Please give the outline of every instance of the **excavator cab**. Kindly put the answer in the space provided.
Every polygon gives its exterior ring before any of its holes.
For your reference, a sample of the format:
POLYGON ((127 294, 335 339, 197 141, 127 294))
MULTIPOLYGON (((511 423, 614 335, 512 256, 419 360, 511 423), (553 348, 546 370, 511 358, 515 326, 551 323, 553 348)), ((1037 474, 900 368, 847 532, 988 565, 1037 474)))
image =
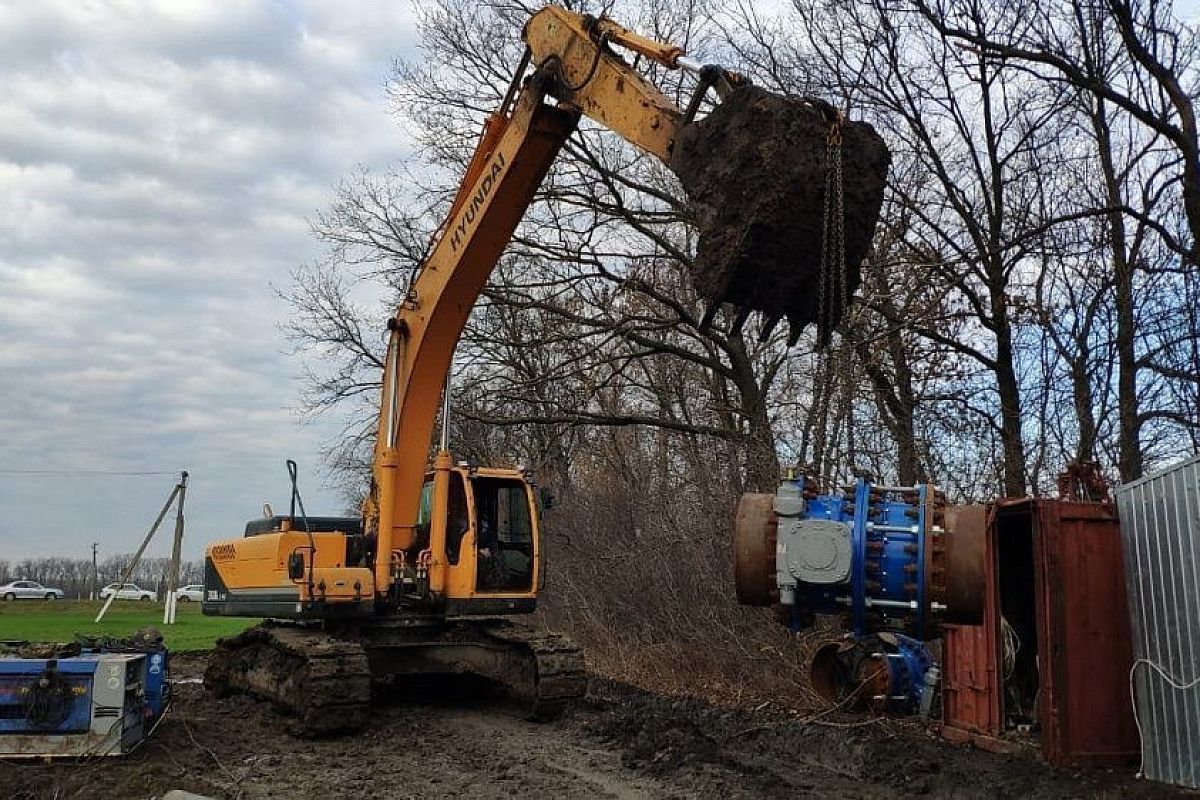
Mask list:
POLYGON ((480 477, 473 482, 476 515, 478 564, 476 586, 479 592, 527 590, 532 589, 536 509, 528 485, 522 481, 496 477, 480 477))
POLYGON ((428 573, 421 568, 424 562, 445 563, 447 596, 460 613, 472 613, 480 608, 494 610, 494 599, 520 600, 513 610, 533 610, 540 552, 540 510, 533 488, 522 472, 515 470, 474 468, 462 462, 449 470, 445 508, 443 553, 439 553, 435 522, 438 506, 436 473, 429 472, 423 485, 416 528, 416 545, 411 552, 415 559, 406 557, 400 583, 407 588, 402 598, 412 601, 428 598, 428 573))
MULTIPOLYGON (((444 505, 436 495, 436 472, 428 472, 422 489, 413 546, 393 559, 393 603, 410 608, 444 606, 454 616, 534 611, 540 575, 540 506, 526 474, 518 470, 478 468, 462 462, 448 470, 444 505), (438 508, 444 508, 443 525, 435 525, 438 508), (434 586, 430 579, 433 571, 441 572, 434 586)), ((245 616, 252 611, 275 618, 321 618, 333 612, 342 617, 375 612, 369 567, 374 559, 374 543, 364 534, 361 518, 313 516, 272 516, 247 523, 244 539, 210 545, 206 560, 206 593, 203 609, 206 614, 245 616)))

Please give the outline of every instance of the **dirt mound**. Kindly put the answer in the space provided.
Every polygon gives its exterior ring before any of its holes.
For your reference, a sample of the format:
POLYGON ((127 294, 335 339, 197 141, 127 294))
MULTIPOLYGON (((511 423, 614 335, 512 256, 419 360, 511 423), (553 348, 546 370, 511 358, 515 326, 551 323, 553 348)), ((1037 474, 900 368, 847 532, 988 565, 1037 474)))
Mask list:
POLYGON ((592 714, 583 717, 585 730, 622 752, 622 764, 636 772, 672 782, 701 796, 760 797, 886 798, 922 796, 941 798, 1135 798, 1183 797, 1165 786, 1134 781, 1129 770, 1057 770, 1039 762, 1032 753, 1005 757, 947 744, 935 735, 933 726, 916 719, 876 718, 839 714, 825 715, 811 721, 786 709, 720 709, 696 700, 663 697, 615 681, 593 680, 592 714))
POLYGON ((846 303, 860 283, 860 263, 867 253, 880 212, 890 154, 880 136, 866 123, 840 121, 832 107, 819 101, 789 99, 750 85, 732 92, 709 116, 684 128, 677 138, 670 163, 695 207, 699 236, 697 255, 693 263, 693 282, 700 294, 713 303, 726 302, 763 313, 769 325, 785 316, 791 325, 793 341, 807 324, 817 322, 823 342, 840 320, 846 303), (844 211, 844 267, 822 277, 827 183, 830 179, 828 137, 832 127, 840 128, 844 211))
POLYGON ((606 714, 592 724, 591 731, 605 740, 623 745, 622 764, 633 769, 643 769, 652 774, 661 775, 676 771, 686 764, 714 760, 719 756, 720 746, 705 730, 702 720, 691 719, 689 714, 678 712, 694 703, 684 700, 665 700, 657 704, 647 700, 650 696, 632 692, 625 697, 621 713, 606 714))

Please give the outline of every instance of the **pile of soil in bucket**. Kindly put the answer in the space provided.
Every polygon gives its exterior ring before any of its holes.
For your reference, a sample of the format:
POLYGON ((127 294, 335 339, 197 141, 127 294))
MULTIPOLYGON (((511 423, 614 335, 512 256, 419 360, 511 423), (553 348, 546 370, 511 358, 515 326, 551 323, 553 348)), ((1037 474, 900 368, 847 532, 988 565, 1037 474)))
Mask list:
POLYGON ((787 98, 751 85, 735 90, 705 118, 684 127, 677 136, 670 163, 693 204, 700 239, 691 273, 698 292, 712 304, 724 302, 763 313, 768 325, 785 316, 791 325, 793 341, 807 324, 818 323, 820 341, 826 341, 860 282, 860 265, 868 251, 880 212, 891 153, 870 124, 840 120, 832 107, 822 101, 787 98), (844 214, 844 259, 831 258, 831 268, 822 276, 827 183, 830 177, 829 135, 832 127, 840 128, 844 214))

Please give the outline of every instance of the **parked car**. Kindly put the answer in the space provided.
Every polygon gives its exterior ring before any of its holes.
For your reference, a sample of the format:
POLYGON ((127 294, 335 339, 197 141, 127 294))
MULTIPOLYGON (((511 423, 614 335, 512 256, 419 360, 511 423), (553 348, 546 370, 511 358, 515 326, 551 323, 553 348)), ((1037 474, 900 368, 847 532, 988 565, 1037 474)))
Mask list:
POLYGON ((176 602, 202 602, 204 593, 204 586, 200 584, 181 586, 176 592, 176 602))
POLYGON ((151 601, 155 600, 155 592, 143 589, 136 585, 128 583, 124 584, 117 584, 113 583, 100 590, 100 599, 105 600, 115 593, 117 600, 125 600, 151 601))
POLYGON ((42 599, 51 601, 64 598, 64 592, 60 589, 46 587, 34 581, 14 581, 0 586, 0 596, 5 601, 13 601, 19 599, 42 599))

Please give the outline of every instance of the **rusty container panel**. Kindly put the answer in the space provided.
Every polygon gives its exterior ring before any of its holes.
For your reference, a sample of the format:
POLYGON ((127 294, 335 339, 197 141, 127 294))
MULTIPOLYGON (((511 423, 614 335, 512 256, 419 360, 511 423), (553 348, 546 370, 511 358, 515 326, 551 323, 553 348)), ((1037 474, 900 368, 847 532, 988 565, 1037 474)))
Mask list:
POLYGON ((1055 765, 1111 764, 1134 760, 1139 748, 1128 691, 1128 675, 1133 660, 1120 531, 1115 508, 1112 504, 1053 500, 1027 500, 1033 511, 1039 651, 1042 655, 1040 713, 1043 725, 1042 746, 1046 760, 1055 765))
POLYGON ((1150 779, 1200 789, 1200 689, 1195 685, 1200 678, 1200 455, 1118 488, 1117 497, 1128 565, 1127 578, 1132 610, 1131 617, 1137 661, 1135 675, 1138 710, 1143 736, 1142 746, 1143 772, 1150 779))
POLYGON ((945 627, 943 643, 943 725, 966 732, 995 737, 1003 732, 997 662, 995 647, 997 639, 991 625, 970 626, 956 625, 945 627))
POLYGON ((999 736, 1004 728, 998 671, 999 655, 996 622, 999 616, 996 605, 995 571, 995 555, 987 517, 987 505, 948 507, 946 514, 946 526, 957 533, 969 531, 982 550, 983 617, 981 625, 947 625, 944 630, 942 663, 943 669, 943 724, 948 728, 968 734, 981 734, 992 737, 999 736))

